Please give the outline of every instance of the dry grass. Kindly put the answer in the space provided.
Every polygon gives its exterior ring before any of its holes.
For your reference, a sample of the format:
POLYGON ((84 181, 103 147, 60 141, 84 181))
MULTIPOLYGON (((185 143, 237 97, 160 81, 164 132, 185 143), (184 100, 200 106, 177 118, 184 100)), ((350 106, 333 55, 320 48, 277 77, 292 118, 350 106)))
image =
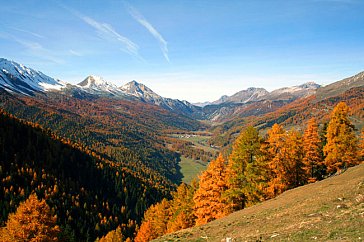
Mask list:
POLYGON ((242 241, 359 241, 364 241, 364 164, 349 169, 341 175, 331 177, 325 180, 294 189, 286 192, 275 198, 254 206, 232 214, 222 219, 217 220, 205 225, 184 230, 171 234, 165 236, 156 240, 157 241, 226 241, 226 238, 232 238, 233 242, 242 241))

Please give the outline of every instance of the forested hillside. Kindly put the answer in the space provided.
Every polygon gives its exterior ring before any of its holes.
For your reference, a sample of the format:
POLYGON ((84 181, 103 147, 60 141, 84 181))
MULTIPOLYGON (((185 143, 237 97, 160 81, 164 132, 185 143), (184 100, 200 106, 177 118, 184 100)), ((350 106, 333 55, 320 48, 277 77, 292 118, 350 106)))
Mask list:
POLYGON ((165 200, 149 208, 144 216, 143 222, 136 237, 136 241, 148 241, 178 230, 205 224, 256 204, 276 197, 286 191, 307 184, 322 180, 334 174, 343 172, 349 167, 358 165, 364 161, 364 129, 359 137, 355 131, 355 127, 350 120, 350 108, 343 102, 339 102, 330 114, 330 119, 326 128, 321 131, 315 118, 309 120, 303 132, 294 129, 286 130, 282 125, 275 123, 263 138, 255 127, 249 126, 243 130, 235 141, 227 160, 221 155, 215 160, 210 163, 206 170, 200 175, 198 185, 195 181, 188 187, 182 183, 171 200, 165 200))
POLYGON ((359 87, 355 87, 342 92, 336 91, 337 95, 329 97, 323 99, 319 99, 314 95, 304 98, 299 99, 291 103, 284 105, 277 109, 275 107, 273 112, 269 112, 263 115, 258 115, 253 112, 260 107, 253 104, 246 107, 253 111, 246 110, 242 113, 247 116, 233 119, 220 125, 217 125, 212 128, 213 137, 209 143, 219 146, 228 146, 237 136, 241 130, 250 125, 265 133, 273 124, 278 123, 288 128, 292 127, 299 130, 304 130, 305 123, 311 118, 314 117, 322 125, 327 125, 330 117, 330 113, 337 104, 342 101, 346 102, 351 108, 351 117, 352 121, 356 126, 359 131, 364 125, 364 86, 359 87))
POLYGON ((2 187, 0 191, 0 210, 2 211, 0 219, 1 226, 4 226, 10 213, 15 211, 20 202, 26 200, 31 193, 36 193, 39 198, 44 198, 49 206, 53 215, 56 215, 58 224, 61 232, 60 238, 66 241, 92 241, 113 229, 120 227, 125 238, 133 236, 134 230, 146 208, 155 203, 164 197, 168 196, 170 184, 163 183, 164 180, 146 171, 142 175, 120 162, 115 162, 99 155, 92 151, 86 146, 60 137, 36 124, 22 121, 0 110, 0 176, 2 187))
POLYGON ((2 91, 1 96, 1 106, 8 112, 19 118, 39 124, 50 129, 59 136, 87 146, 98 154, 105 156, 116 162, 120 162, 139 173, 150 172, 154 173, 171 186, 174 183, 179 183, 182 176, 178 168, 179 156, 176 152, 171 151, 165 147, 165 142, 163 138, 165 130, 194 130, 202 127, 199 122, 167 111, 156 106, 143 103, 126 101, 115 99, 94 97, 84 98, 78 98, 57 93, 40 94, 36 97, 15 96, 2 91))
POLYGON ((176 241, 186 242, 193 241, 205 241, 218 242, 231 240, 234 241, 286 241, 361 241, 364 236, 364 221, 363 217, 364 191, 364 184, 363 180, 364 172, 364 164, 350 168, 341 174, 319 182, 300 187, 287 191, 275 198, 231 214, 225 217, 203 225, 186 229, 173 233, 168 234, 154 240, 155 242, 176 241))

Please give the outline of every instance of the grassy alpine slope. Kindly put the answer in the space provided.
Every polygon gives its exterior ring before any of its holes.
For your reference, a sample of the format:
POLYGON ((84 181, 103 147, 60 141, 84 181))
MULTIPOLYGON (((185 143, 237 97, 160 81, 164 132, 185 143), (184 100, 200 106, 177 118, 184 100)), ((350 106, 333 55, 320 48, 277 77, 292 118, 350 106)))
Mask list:
POLYGON ((232 238, 234 242, 241 241, 288 241, 362 241, 364 238, 364 163, 355 167, 350 168, 342 174, 331 177, 319 182, 300 187, 287 191, 275 198, 232 214, 224 218, 216 220, 205 225, 183 230, 157 239, 154 241, 226 241, 226 238, 232 238))

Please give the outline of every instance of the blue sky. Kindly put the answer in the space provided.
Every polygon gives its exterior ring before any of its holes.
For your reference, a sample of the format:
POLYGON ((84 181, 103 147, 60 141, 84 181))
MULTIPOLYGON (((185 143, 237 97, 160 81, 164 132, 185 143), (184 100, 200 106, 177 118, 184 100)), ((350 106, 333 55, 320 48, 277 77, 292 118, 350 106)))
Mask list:
POLYGON ((190 0, 120 1, 112 0, 96 1, 91 0, 65 1, 19 0, 17 1, 4 1, 0 8, 0 56, 26 65, 53 77, 72 83, 78 83, 91 74, 98 75, 118 85, 134 80, 142 82, 163 96, 188 100, 192 102, 214 100, 225 94, 229 95, 252 86, 272 90, 280 87, 296 85, 309 81, 315 81, 320 84, 328 84, 364 70, 364 1, 360 0, 220 0, 190 0))

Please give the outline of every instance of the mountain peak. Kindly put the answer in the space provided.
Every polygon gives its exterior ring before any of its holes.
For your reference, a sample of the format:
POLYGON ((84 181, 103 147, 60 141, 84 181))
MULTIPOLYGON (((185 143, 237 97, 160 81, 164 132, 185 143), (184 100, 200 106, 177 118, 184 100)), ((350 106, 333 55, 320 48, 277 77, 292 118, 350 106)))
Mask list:
POLYGON ((94 75, 90 75, 76 86, 80 87, 87 92, 93 94, 103 95, 110 96, 108 95, 114 96, 121 95, 121 92, 116 85, 105 80, 102 77, 94 75))
POLYGON ((131 85, 135 85, 137 86, 140 85, 144 85, 134 80, 128 83, 131 85))
POLYGON ((138 82, 134 80, 120 87, 121 90, 126 93, 134 96, 146 99, 146 100, 158 98, 158 99, 161 98, 161 97, 149 88, 143 84, 138 82))
POLYGON ((247 102, 260 100, 264 95, 268 94, 268 91, 267 91, 263 88, 250 87, 245 90, 240 91, 236 93, 231 96, 224 95, 218 100, 211 103, 214 104, 219 104, 227 102, 236 103, 245 103, 247 102))
POLYGON ((78 84, 79 86, 89 88, 101 86, 110 85, 107 81, 105 81, 102 77, 94 75, 89 75, 91 76, 86 77, 83 81, 78 84))
POLYGON ((298 86, 298 87, 306 89, 316 89, 322 86, 312 81, 311 82, 307 82, 298 86))
POLYGON ((131 81, 127 83, 121 87, 120 88, 135 87, 145 87, 147 88, 145 85, 134 80, 131 81))
POLYGON ((21 64, 0 57, 0 87, 8 91, 12 92, 21 93, 27 95, 33 95, 34 92, 42 92, 50 90, 59 90, 67 85, 46 75, 39 71, 36 71, 21 64))

